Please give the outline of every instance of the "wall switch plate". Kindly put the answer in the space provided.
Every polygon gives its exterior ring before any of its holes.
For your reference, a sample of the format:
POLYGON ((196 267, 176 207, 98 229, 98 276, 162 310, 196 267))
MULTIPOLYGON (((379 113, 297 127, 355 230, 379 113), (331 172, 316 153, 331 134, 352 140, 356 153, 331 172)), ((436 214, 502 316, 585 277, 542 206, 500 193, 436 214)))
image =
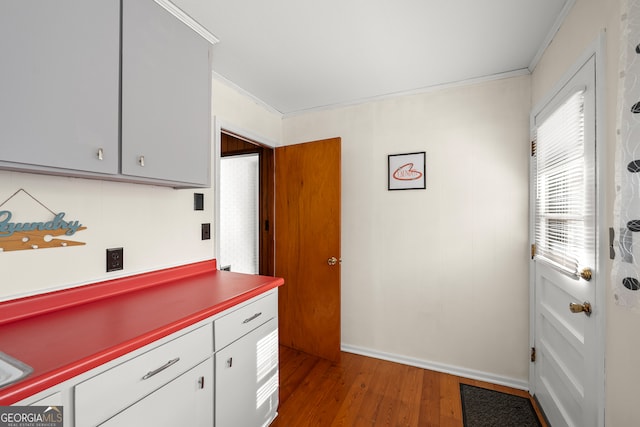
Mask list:
POLYGON ((201 239, 204 240, 209 240, 210 238, 210 223, 203 223, 201 227, 201 239))
POLYGON ((194 193, 194 210, 204 210, 204 194, 202 193, 194 193))
POLYGON ((123 270, 123 248, 112 248, 106 250, 106 271, 108 272, 120 270, 123 270))

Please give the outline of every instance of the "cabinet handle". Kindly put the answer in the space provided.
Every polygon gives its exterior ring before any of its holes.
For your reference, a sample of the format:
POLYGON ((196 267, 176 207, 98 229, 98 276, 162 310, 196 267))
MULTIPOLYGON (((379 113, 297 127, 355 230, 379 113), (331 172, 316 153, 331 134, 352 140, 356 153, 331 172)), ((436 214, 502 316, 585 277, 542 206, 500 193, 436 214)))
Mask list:
POLYGON ((152 371, 150 371, 142 377, 142 381, 148 379, 166 369, 178 362, 181 358, 177 357, 171 360, 170 360, 164 365, 152 371))
POLYGON ((103 160, 103 148, 99 148, 97 152, 97 159, 99 160, 103 160))
POLYGON ((241 323, 245 324, 248 323, 260 316, 262 313, 263 312, 259 312, 250 317, 246 319, 241 323))
POLYGON ((201 376, 198 380, 198 385, 200 389, 204 389, 204 385, 205 381, 204 376, 201 376))
POLYGON ((139 156, 138 162, 140 166, 144 167, 145 165, 145 161, 144 156, 139 156))
POLYGON ((228 359, 227 362, 227 367, 230 368, 231 368, 233 363, 233 359, 232 357, 228 359))

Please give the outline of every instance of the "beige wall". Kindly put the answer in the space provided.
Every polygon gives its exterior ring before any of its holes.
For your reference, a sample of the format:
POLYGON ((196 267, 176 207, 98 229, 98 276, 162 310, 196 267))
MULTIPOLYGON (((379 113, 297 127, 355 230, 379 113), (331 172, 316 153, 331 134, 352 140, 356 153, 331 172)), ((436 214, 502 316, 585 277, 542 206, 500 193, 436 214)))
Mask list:
POLYGON ((214 78, 212 87, 213 95, 213 111, 215 116, 226 125, 231 126, 268 142, 274 145, 279 145, 282 140, 282 115, 268 108, 256 101, 246 94, 223 81, 219 81, 214 78))
POLYGON ((400 359, 413 363, 465 370, 470 374, 525 387, 528 376, 528 145, 530 76, 520 76, 291 117, 283 121, 284 144, 288 144, 336 136, 342 137, 342 302, 342 342, 352 350, 400 359), (426 190, 387 191, 387 154, 426 151, 426 190))
MULTIPOLYGON (((67 219, 79 220, 87 229, 77 233, 69 239, 85 242, 85 246, 7 252, 0 254, 0 300, 16 296, 41 292, 46 290, 69 287, 140 272, 213 258, 212 243, 200 241, 199 223, 212 221, 212 198, 209 190, 205 196, 206 210, 197 212, 193 210, 193 191, 133 184, 0 171, 0 197, 3 201, 21 188, 27 191, 54 212, 65 212, 67 219), (113 247, 124 247, 124 271, 106 273, 105 250, 113 247)), ((13 214, 25 222, 49 220, 36 203, 22 203, 24 209, 13 214)))

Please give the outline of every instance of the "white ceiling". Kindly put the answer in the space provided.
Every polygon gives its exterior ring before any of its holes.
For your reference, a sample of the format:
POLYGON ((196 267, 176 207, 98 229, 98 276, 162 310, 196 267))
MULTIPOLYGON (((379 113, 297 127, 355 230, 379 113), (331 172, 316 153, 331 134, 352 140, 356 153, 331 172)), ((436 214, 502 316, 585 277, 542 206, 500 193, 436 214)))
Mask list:
POLYGON ((213 47, 213 64, 214 72, 283 114, 290 114, 310 109, 365 100, 400 93, 409 93, 440 85, 531 69, 575 0, 172 0, 175 4, 204 26, 221 41, 213 47))

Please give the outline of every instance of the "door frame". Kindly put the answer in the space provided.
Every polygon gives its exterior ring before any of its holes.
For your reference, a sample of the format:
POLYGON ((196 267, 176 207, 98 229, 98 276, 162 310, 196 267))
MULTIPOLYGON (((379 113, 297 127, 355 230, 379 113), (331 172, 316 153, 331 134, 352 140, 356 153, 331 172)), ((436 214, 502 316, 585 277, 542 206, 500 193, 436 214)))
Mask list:
MULTIPOLYGON (((607 173, 606 161, 605 96, 604 86, 606 82, 605 77, 605 32, 601 31, 596 40, 577 59, 547 94, 532 108, 530 116, 530 131, 533 131, 535 117, 569 81, 573 76, 591 57, 595 57, 595 98, 596 112, 595 117, 596 125, 595 176, 596 190, 596 243, 595 290, 596 302, 593 319, 596 323, 596 348, 597 371, 596 375, 597 415, 597 426, 604 426, 605 394, 605 343, 606 288, 609 282, 608 278, 609 274, 606 261, 608 257, 607 243, 608 237, 608 229, 606 223, 606 193, 605 189, 607 173)), ((531 348, 535 347, 535 322, 536 318, 535 303, 535 265, 532 258, 529 265, 530 328, 529 333, 529 342, 531 348)), ((535 395, 535 362, 530 362, 529 369, 529 391, 531 395, 535 395)), ((530 188, 530 205, 529 210, 532 214, 535 205, 535 195, 530 162, 529 182, 530 188)), ((529 223, 530 243, 535 242, 535 225, 531 214, 529 223)), ((529 140, 533 140, 532 134, 529 140)))
MULTIPOLYGON (((214 258, 218 259, 220 252, 220 219, 221 215, 220 208, 220 197, 221 185, 220 168, 221 156, 222 134, 225 131, 257 143, 274 150, 278 145, 273 141, 265 137, 247 130, 243 128, 214 116, 213 119, 213 131, 214 137, 212 155, 212 169, 211 173, 214 204, 214 225, 213 229, 214 233, 214 258)), ((216 266, 219 270, 220 265, 216 266)))

